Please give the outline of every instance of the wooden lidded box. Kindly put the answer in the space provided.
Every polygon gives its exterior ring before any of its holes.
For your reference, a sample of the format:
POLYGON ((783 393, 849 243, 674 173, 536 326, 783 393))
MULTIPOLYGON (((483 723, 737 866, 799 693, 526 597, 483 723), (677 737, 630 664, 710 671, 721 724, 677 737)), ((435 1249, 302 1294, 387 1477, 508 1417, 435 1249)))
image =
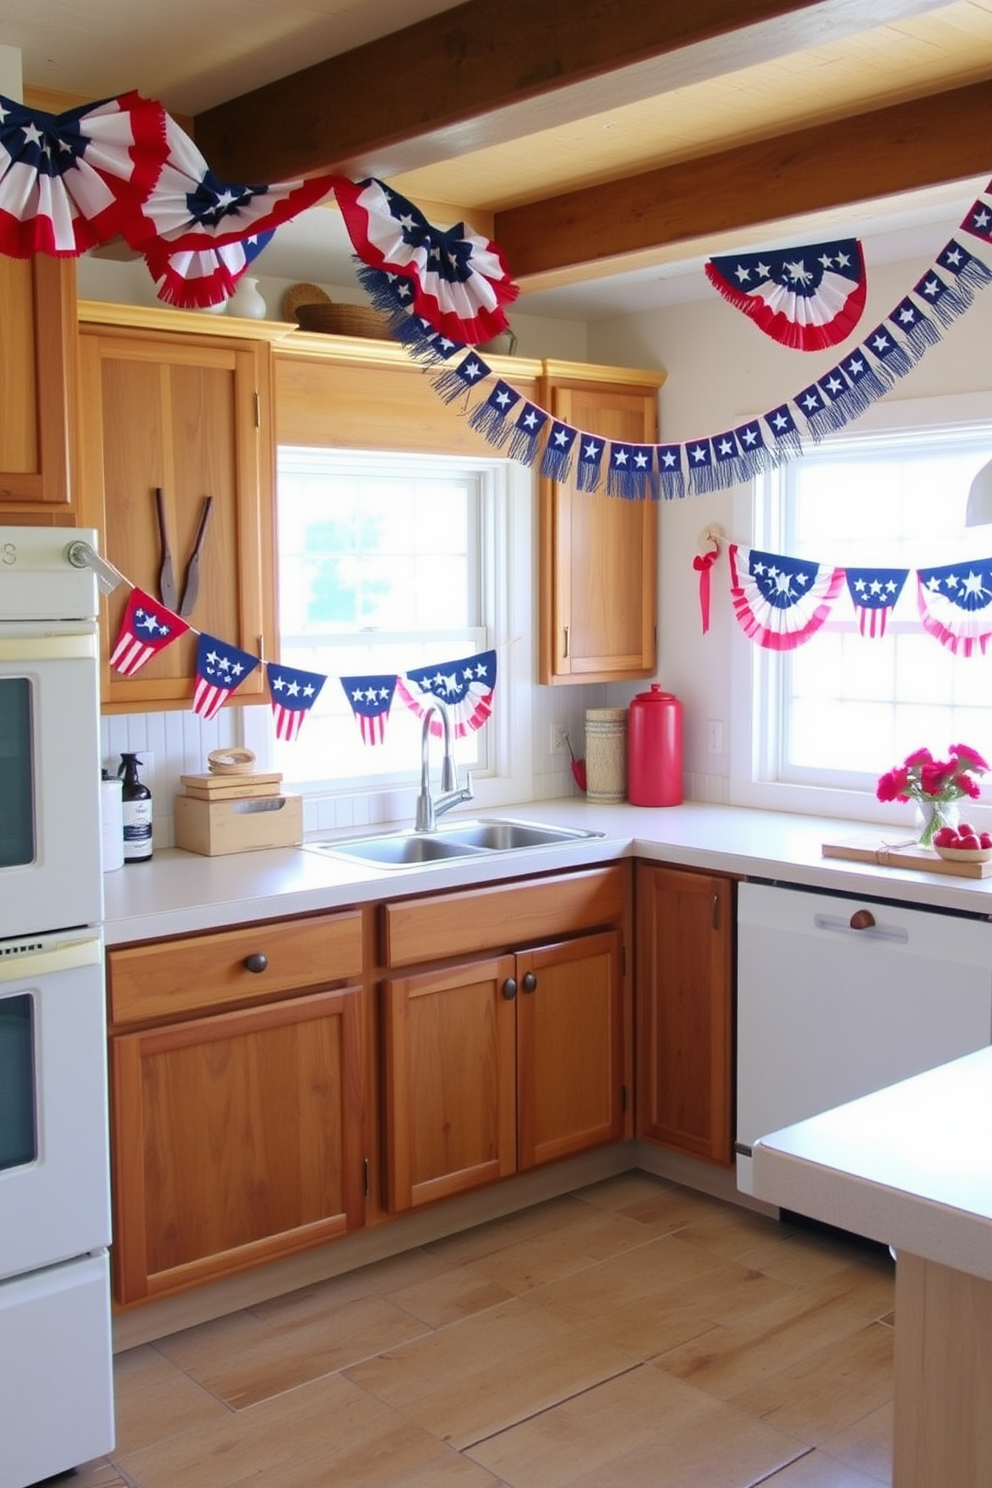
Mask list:
POLYGON ((176 795, 174 802, 176 847, 204 855, 219 855, 244 851, 295 845, 303 841, 303 812, 301 795, 267 795, 207 800, 188 795, 176 795))

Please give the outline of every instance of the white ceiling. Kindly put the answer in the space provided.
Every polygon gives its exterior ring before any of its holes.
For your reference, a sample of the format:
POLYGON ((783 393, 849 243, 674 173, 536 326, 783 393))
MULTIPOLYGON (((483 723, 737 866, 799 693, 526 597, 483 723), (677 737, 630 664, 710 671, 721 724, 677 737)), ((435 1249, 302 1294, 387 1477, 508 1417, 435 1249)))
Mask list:
MULTIPOLYGON (((467 216, 550 195, 585 180, 607 180, 771 134, 992 75, 992 0, 935 0, 930 7, 895 24, 868 22, 876 28, 850 34, 839 27, 830 42, 806 52, 776 56, 756 65, 682 85, 682 77, 667 92, 522 139, 498 142, 394 179, 393 184, 445 225, 429 204, 458 201, 467 216)), ((171 0, 166 7, 139 0, 2 0, 0 43, 19 64, 25 88, 66 96, 65 104, 137 90, 162 102, 171 113, 185 118, 283 76, 450 8, 446 0, 243 0, 171 0)), ((842 222, 813 217, 785 220, 730 239, 685 243, 660 251, 645 266, 555 288, 530 289, 519 302, 520 312, 591 320, 711 294, 701 270, 707 256, 753 245, 770 247, 842 235, 863 237, 868 264, 919 257, 924 268, 951 234, 984 181, 964 182, 914 197, 867 205, 842 222)), ((355 283, 349 243, 336 210, 318 208, 283 226, 257 263, 261 274, 275 278, 333 284, 355 283)))

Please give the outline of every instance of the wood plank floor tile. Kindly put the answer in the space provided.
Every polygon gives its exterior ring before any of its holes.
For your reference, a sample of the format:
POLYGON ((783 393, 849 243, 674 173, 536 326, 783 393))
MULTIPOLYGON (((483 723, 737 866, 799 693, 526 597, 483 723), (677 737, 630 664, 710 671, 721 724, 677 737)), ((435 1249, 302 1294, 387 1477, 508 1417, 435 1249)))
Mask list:
POLYGON ((546 1284, 525 1295, 530 1302, 645 1361, 707 1331, 716 1325, 735 1322, 777 1299, 795 1297, 795 1290, 767 1278, 759 1271, 729 1263, 669 1236, 551 1283, 546 1284))
POLYGON ((744 1488, 792 1459, 805 1448, 780 1432, 648 1366, 644 1366, 595 1387, 470 1448, 468 1454, 515 1488, 670 1488, 744 1488))
POLYGON ((389 1299, 398 1291, 444 1273, 450 1268, 450 1262, 429 1253, 420 1246, 405 1252, 365 1265, 353 1271, 303 1287, 285 1295, 254 1304, 248 1310, 257 1317, 269 1320, 291 1321, 302 1320, 333 1312, 357 1300, 379 1297, 389 1299))
POLYGON ((616 1213, 583 1206, 583 1210, 553 1232, 522 1238, 493 1252, 475 1257, 473 1267, 481 1274, 516 1295, 524 1295, 533 1288, 582 1271, 605 1259, 631 1253, 652 1242, 652 1235, 636 1222, 616 1213))
POLYGON ((117 1455, 160 1441, 205 1423, 228 1420, 231 1412, 221 1401, 168 1360, 153 1345, 143 1345, 117 1355, 114 1360, 114 1379, 117 1455))
POLYGON ((892 1399, 893 1386, 893 1331, 875 1322, 848 1338, 840 1339, 804 1357, 801 1361, 761 1380, 731 1397, 733 1404, 811 1445, 818 1445, 892 1399))
POLYGON ((446 1268, 438 1275, 390 1294, 390 1302, 436 1329, 490 1308, 511 1299, 515 1293, 482 1274, 472 1262, 446 1268))
POLYGON ((273 1310, 263 1318, 244 1311, 173 1334, 156 1345, 161 1353, 234 1409, 240 1409, 414 1339, 427 1331, 427 1324, 390 1302, 376 1297, 356 1299, 335 1310, 300 1319, 273 1310))
POLYGON ((851 1266, 812 1287, 796 1290, 793 1295, 754 1310, 738 1323, 714 1328, 696 1342, 687 1343, 658 1357, 658 1366, 726 1400, 771 1375, 777 1374, 831 1343, 849 1337, 879 1318, 891 1303, 891 1280, 851 1266))
POLYGON ((423 1337, 346 1371, 347 1377, 451 1445, 461 1448, 635 1366, 631 1355, 601 1342, 521 1300, 514 1300, 423 1337))
MULTIPOLYGON (((879 1480, 863 1474, 839 1461, 820 1449, 813 1449, 809 1453, 763 1481, 760 1488, 879 1488, 879 1480)), ((888 1485, 891 1480, 887 1478, 883 1481, 888 1485)))
POLYGON ((428 1242, 423 1248, 431 1255, 442 1258, 448 1263, 477 1260, 508 1246, 556 1234, 587 1217, 590 1207, 573 1195, 567 1194, 481 1224, 459 1233, 428 1242))
POLYGON ((454 1456, 444 1444, 338 1374, 312 1382, 227 1417, 225 1421, 198 1427, 152 1446, 114 1459, 129 1483, 141 1488, 257 1488, 323 1488, 334 1483, 351 1488, 390 1488, 412 1473, 444 1468, 454 1456))
POLYGON ((887 1485, 891 1482, 893 1442, 893 1407, 891 1400, 829 1438, 823 1444, 823 1450, 852 1468, 887 1485))
POLYGON ((741 1263, 755 1267, 774 1279, 796 1286, 808 1286, 823 1280, 854 1264, 861 1270, 868 1270, 883 1277, 894 1278, 894 1264, 887 1250, 872 1247, 853 1238, 846 1238, 810 1227, 789 1230, 781 1236, 759 1244, 738 1257, 741 1263))

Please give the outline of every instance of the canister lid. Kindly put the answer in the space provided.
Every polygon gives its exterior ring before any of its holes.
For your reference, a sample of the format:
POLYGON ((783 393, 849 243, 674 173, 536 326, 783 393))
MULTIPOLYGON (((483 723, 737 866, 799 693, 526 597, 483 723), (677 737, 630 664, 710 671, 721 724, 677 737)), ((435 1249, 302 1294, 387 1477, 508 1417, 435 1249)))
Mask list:
POLYGON ((677 701, 674 694, 664 690, 659 683, 652 683, 649 691, 643 692, 636 695, 633 701, 649 703, 677 701))

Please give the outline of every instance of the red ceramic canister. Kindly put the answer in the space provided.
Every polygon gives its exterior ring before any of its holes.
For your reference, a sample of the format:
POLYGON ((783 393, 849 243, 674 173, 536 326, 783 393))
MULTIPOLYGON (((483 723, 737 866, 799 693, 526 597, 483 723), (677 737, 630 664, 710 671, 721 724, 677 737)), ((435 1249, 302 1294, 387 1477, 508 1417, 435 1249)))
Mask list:
POLYGON ((673 806, 683 802, 683 714, 680 700, 654 682, 649 691, 637 694, 630 704, 628 714, 628 768, 627 799, 632 804, 650 806, 673 806))

